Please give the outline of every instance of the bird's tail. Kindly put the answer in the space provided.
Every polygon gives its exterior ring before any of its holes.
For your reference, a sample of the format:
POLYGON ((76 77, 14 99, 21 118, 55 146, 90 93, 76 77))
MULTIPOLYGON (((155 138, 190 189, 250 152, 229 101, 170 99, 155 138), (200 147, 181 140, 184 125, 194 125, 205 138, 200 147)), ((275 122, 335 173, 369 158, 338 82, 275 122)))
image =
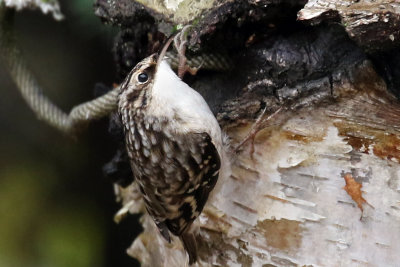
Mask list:
POLYGON ((180 236, 181 242, 182 240, 183 245, 189 256, 189 266, 197 261, 197 244, 196 240, 195 235, 193 232, 189 231, 184 231, 180 236))

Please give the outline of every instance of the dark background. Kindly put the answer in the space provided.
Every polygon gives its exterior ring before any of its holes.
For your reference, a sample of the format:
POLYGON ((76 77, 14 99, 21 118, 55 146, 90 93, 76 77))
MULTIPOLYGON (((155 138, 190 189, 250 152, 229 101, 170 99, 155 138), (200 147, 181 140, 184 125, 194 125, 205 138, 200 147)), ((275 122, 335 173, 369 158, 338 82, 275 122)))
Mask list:
MULTIPOLYGON (((25 103, 9 76, 4 63, 0 62, 0 222, 0 266, 138 266, 137 262, 126 254, 126 250, 140 230, 137 220, 138 216, 131 216, 118 225, 113 222, 113 216, 121 205, 115 202, 112 182, 102 174, 102 166, 112 158, 115 148, 107 132, 108 119, 90 124, 87 130, 75 139, 63 135, 43 122, 39 121, 25 103)), ((39 11, 29 11, 17 12, 15 19, 15 27, 19 46, 23 52, 31 68, 48 96, 67 112, 75 105, 94 98, 94 83, 101 82, 109 86, 115 81, 115 71, 111 50, 117 29, 102 24, 98 18, 93 14, 92 1, 64 0, 59 2, 66 19, 58 23, 49 15, 44 15, 39 11)))

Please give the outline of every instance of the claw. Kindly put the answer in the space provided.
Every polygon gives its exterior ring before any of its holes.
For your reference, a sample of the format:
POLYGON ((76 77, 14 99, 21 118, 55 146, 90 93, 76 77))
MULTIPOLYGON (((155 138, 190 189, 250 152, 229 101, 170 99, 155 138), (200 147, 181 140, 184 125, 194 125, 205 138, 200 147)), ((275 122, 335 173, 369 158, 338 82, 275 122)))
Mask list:
POLYGON ((275 112, 264 119, 265 111, 266 113, 267 108, 264 108, 263 110, 252 127, 250 131, 246 137, 236 146, 235 151, 237 153, 238 153, 240 149, 247 141, 251 140, 250 156, 253 157, 253 154, 255 150, 254 145, 254 141, 256 136, 258 132, 262 130, 262 125, 264 121, 268 121, 272 119, 283 110, 283 107, 278 108, 275 112))
POLYGON ((198 71, 202 66, 204 63, 204 59, 198 67, 194 67, 186 66, 186 70, 184 70, 188 72, 192 75, 196 75, 198 71))
POLYGON ((180 32, 175 35, 174 40, 174 46, 180 56, 184 56, 185 44, 186 46, 187 42, 188 31, 191 27, 192 29, 192 25, 185 25, 180 32))
POLYGON ((186 72, 188 72, 193 75, 195 75, 200 67, 202 66, 200 64, 200 66, 196 68, 192 68, 187 65, 187 59, 185 55, 187 42, 188 32, 189 29, 192 28, 192 25, 187 25, 182 28, 182 29, 174 38, 174 46, 178 53, 179 59, 178 72, 178 76, 182 79, 186 72))
POLYGON ((186 25, 182 28, 181 33, 181 42, 186 40, 187 36, 188 30, 193 27, 193 26, 189 24, 190 25, 186 25))
POLYGON ((173 43, 175 48, 179 55, 180 49, 180 42, 179 37, 180 39, 180 33, 177 33, 174 38, 174 39, 173 43))

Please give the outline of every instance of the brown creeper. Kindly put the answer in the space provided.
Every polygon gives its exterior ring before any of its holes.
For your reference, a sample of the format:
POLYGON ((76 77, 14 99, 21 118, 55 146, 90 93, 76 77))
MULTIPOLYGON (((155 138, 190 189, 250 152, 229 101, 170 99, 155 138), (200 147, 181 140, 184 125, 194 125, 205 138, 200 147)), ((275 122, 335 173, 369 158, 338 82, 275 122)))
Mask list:
POLYGON ((163 57, 168 43, 160 55, 154 54, 146 58, 136 65, 129 74, 121 87, 118 103, 118 108, 124 128, 126 145, 132 170, 144 199, 146 208, 165 239, 170 242, 170 236, 169 232, 180 237, 189 256, 189 264, 194 263, 197 259, 197 246, 195 236, 190 229, 193 222, 200 214, 210 193, 217 181, 221 164, 222 141, 221 130, 216 119, 202 96, 182 81, 172 70, 163 57))

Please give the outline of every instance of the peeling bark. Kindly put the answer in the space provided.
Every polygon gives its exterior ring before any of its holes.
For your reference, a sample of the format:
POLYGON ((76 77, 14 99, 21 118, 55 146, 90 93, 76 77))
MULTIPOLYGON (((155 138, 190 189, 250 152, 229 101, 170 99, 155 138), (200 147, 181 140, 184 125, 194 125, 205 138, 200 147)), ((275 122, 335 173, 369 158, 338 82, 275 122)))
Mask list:
MULTIPOLYGON (((336 97, 329 104, 318 107, 304 107, 289 115, 282 124, 267 127, 256 136, 254 158, 249 157, 249 145, 232 161, 232 173, 228 176, 222 176, 199 221, 201 241, 199 266, 261 266, 267 264, 275 266, 295 266, 302 265, 325 266, 395 266, 400 260, 398 238, 400 234, 399 189, 400 106, 393 97, 385 93, 385 84, 374 72, 370 63, 366 61, 355 69, 351 76, 335 82, 333 92, 336 97), (363 196, 373 207, 365 205, 363 215, 356 204, 343 188, 346 184, 343 178, 345 173, 351 173, 357 182, 363 185, 363 196), (364 89, 357 89, 354 84, 361 85, 364 89), (365 80, 366 73, 370 79, 365 80)), ((149 217, 146 213, 142 218, 145 230, 134 242, 128 253, 141 261, 143 266, 183 266, 186 261, 186 256, 178 240, 171 245, 165 243, 149 217)), ((243 138, 249 129, 250 124, 225 128, 234 145, 243 138)), ((133 185, 120 194, 124 203, 128 203, 137 192, 133 185)), ((137 212, 140 205, 136 200, 131 212, 137 212)))
POLYGON ((314 24, 323 21, 336 20, 341 22, 351 38, 368 51, 379 51, 391 49, 400 44, 400 4, 397 0, 365 1, 361 1, 343 0, 339 1, 329 0, 310 0, 300 12, 298 16, 299 20, 308 21, 314 24))
MULTIPOLYGON (((188 78, 187 82, 202 94, 210 105, 234 147, 248 134, 255 120, 265 107, 268 116, 283 106, 284 110, 271 120, 262 122, 262 129, 254 140, 254 153, 250 154, 251 142, 246 143, 238 155, 230 151, 230 169, 223 172, 203 212, 197 222, 199 229, 199 266, 396 266, 400 261, 400 201, 400 104, 397 98, 389 92, 385 78, 392 65, 385 69, 379 67, 366 51, 380 44, 372 40, 368 45, 366 38, 382 28, 368 28, 371 33, 355 38, 348 35, 350 29, 336 23, 321 23, 317 26, 305 25, 296 21, 297 8, 292 8, 283 21, 269 14, 268 9, 287 7, 288 1, 268 1, 267 5, 260 9, 260 2, 245 2, 264 15, 246 16, 241 25, 222 19, 228 14, 239 14, 234 5, 240 6, 236 0, 229 10, 221 3, 221 16, 217 16, 212 32, 196 28, 193 34, 200 51, 223 51, 225 46, 220 43, 225 36, 228 41, 226 50, 234 62, 232 70, 226 73, 199 72, 197 76, 188 78), (361 192, 346 191, 346 179, 351 175, 361 192), (358 208, 359 193, 366 202, 361 202, 363 212, 358 208), (234 36, 226 29, 237 29, 234 36)), ((144 230, 128 250, 129 254, 140 260, 143 266, 186 266, 187 257, 178 239, 169 244, 163 240, 151 219, 144 211, 144 207, 135 183, 125 188, 116 185, 116 193, 124 208, 116 217, 117 221, 127 213, 144 212, 141 220, 144 230)), ((351 17, 355 13, 338 4, 328 9, 341 8, 336 14, 351 17)), ((304 10, 321 9, 322 1, 309 1, 304 10)), ((205 17, 202 25, 206 25, 209 17, 205 17)), ((320 12, 322 22, 327 20, 320 12)), ((394 5, 389 0, 386 5, 394 5)), ((219 12, 217 7, 211 12, 219 12)), ((367 27, 371 21, 365 20, 367 27)))

